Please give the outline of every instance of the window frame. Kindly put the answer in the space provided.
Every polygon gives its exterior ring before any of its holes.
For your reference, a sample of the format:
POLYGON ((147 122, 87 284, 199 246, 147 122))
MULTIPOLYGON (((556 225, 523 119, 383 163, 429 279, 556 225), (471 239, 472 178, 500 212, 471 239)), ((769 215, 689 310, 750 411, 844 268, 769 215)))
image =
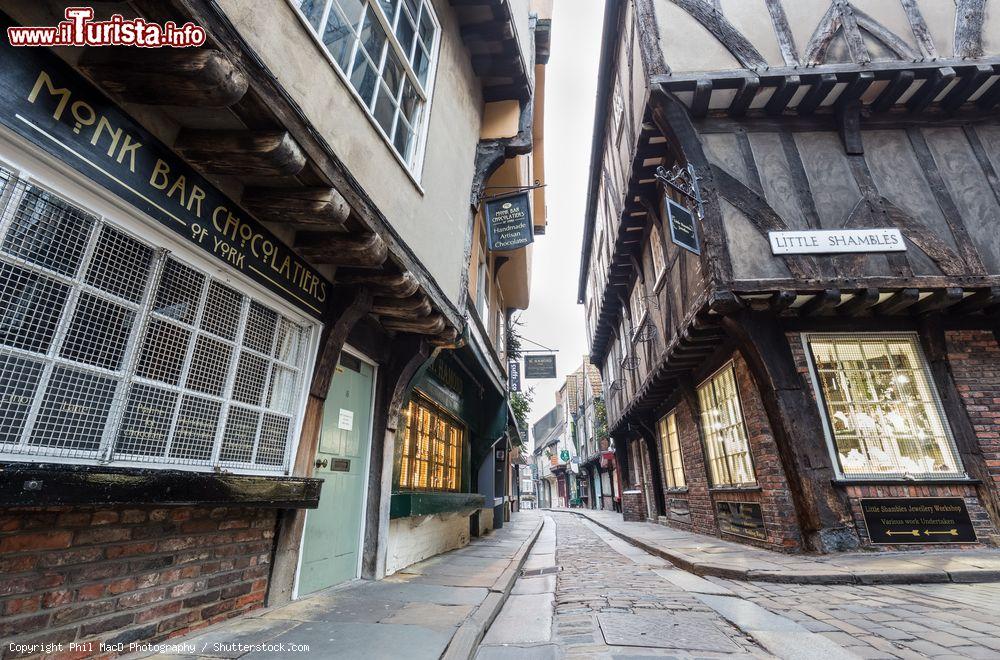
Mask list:
MULTIPOLYGON (((430 412, 436 420, 442 420, 460 433, 455 469, 455 489, 445 488, 420 487, 402 484, 404 462, 408 464, 408 474, 412 474, 416 451, 409 456, 405 453, 405 445, 400 448, 400 459, 393 485, 393 493, 462 493, 465 469, 464 462, 469 443, 469 429, 461 420, 438 404, 430 397, 416 388, 401 415, 406 415, 412 406, 416 406, 418 410, 422 407, 430 412)), ((406 430, 401 439, 403 443, 409 443, 411 438, 404 437, 408 434, 412 436, 415 432, 411 420, 407 420, 401 425, 401 430, 406 430)), ((427 478, 429 484, 431 476, 430 470, 434 463, 429 458, 427 478)), ((433 456, 434 452, 433 446, 429 452, 429 456, 433 456)))
MULTIPOLYGON (((698 397, 699 409, 699 426, 704 454, 706 461, 706 474, 708 478, 710 490, 743 490, 759 488, 759 480, 756 474, 756 467, 754 459, 744 412, 744 407, 735 366, 735 360, 731 359, 696 386, 695 390, 698 397), (701 402, 701 391, 705 386, 714 387, 714 382, 720 374, 728 370, 732 370, 736 397, 736 402, 739 407, 739 417, 746 446, 746 454, 754 481, 750 482, 738 482, 730 481, 723 483, 716 483, 712 470, 712 458, 709 446, 710 435, 705 424, 705 415, 707 411, 703 410, 701 402)), ((728 474, 729 470, 727 461, 729 454, 723 453, 722 458, 728 474)))
POLYGON ((659 419, 656 424, 656 428, 661 444, 662 467, 664 475, 665 489, 672 492, 682 492, 687 490, 686 474, 683 464, 683 453, 681 447, 679 431, 677 427, 677 411, 675 408, 659 419), (672 426, 676 447, 670 446, 670 429, 666 426, 672 426), (675 465, 673 457, 675 453, 678 461, 675 465), (677 478, 678 471, 680 475, 680 484, 677 478))
POLYGON ((832 462, 837 480, 860 483, 904 480, 916 483, 925 482, 929 483, 967 479, 968 473, 961 456, 947 412, 944 408, 938 387, 932 373, 917 332, 911 331, 893 331, 885 332, 864 331, 860 332, 803 332, 800 336, 816 403, 823 423, 823 433, 832 462), (922 371, 938 413, 941 418, 943 431, 953 450, 957 468, 956 472, 935 474, 927 473, 912 475, 905 473, 889 473, 879 474, 871 473, 857 474, 845 472, 842 465, 835 435, 827 410, 827 401, 820 382, 817 368, 810 344, 812 337, 828 338, 857 338, 862 339, 866 337, 894 338, 906 338, 913 341, 914 352, 918 363, 915 367, 922 371))
MULTIPOLYGON (((443 29, 432 0, 422 0, 428 9, 434 28, 434 37, 428 55, 427 85, 423 87, 413 73, 409 58, 402 55, 402 48, 388 19, 377 0, 360 0, 376 17, 385 34, 388 47, 392 48, 403 69, 404 77, 409 80, 422 100, 423 105, 418 126, 414 127, 414 141, 412 163, 408 164, 402 155, 398 153, 393 142, 374 116, 374 112, 354 87, 349 77, 327 48, 320 33, 320 27, 325 28, 329 13, 334 11, 333 3, 338 0, 325 0, 319 26, 314 28, 299 6, 302 0, 285 0, 316 46, 327 60, 354 99, 361 107, 362 112, 385 143, 386 147, 419 190, 423 192, 421 187, 432 106, 433 102, 443 29)), ((376 64, 376 86, 382 86, 382 65, 386 57, 384 51, 376 64)), ((350 60, 352 65, 360 47, 360 37, 352 42, 350 60)), ((419 34, 419 16, 415 28, 419 34)), ((398 17, 402 9, 397 9, 397 20, 403 20, 398 17)), ((355 30, 351 25, 352 38, 355 30)), ((406 0, 398 0, 402 5, 406 0)), ((414 36, 416 42, 420 36, 414 36)))
POLYGON ((663 285, 666 279, 667 267, 667 259, 664 248, 665 244, 663 240, 663 232, 656 218, 651 224, 651 228, 649 236, 649 241, 654 269, 654 284, 653 288, 654 292, 658 292, 663 285), (654 240, 654 232, 657 239, 658 240, 654 240))
MULTIPOLYGON (((92 456, 60 455, 39 445, 39 453, 20 453, 7 449, 0 450, 3 460, 64 465, 96 465, 136 469, 173 470, 211 474, 218 469, 231 474, 261 476, 289 476, 293 471, 305 414, 309 380, 314 367, 320 334, 320 323, 243 274, 225 267, 108 190, 49 155, 39 152, 0 129, 0 165, 10 171, 16 179, 37 187, 98 220, 91 230, 95 236, 107 226, 153 249, 153 269, 171 259, 195 270, 205 278, 203 298, 213 280, 237 291, 245 298, 244 307, 256 301, 301 326, 306 334, 302 346, 305 353, 300 372, 303 381, 290 408, 289 438, 284 449, 282 464, 273 466, 248 464, 237 465, 233 460, 218 465, 227 419, 222 413, 232 404, 244 405, 232 398, 206 395, 210 400, 222 400, 219 424, 212 447, 211 464, 163 460, 124 458, 137 455, 113 451, 128 402, 127 392, 132 385, 148 385, 152 381, 135 375, 143 338, 139 332, 154 318, 146 303, 155 297, 158 273, 151 271, 139 309, 135 327, 130 334, 136 344, 127 348, 118 384, 115 389, 110 417, 103 432, 101 443, 92 456)), ((185 393, 199 395, 185 388, 163 385, 164 389, 177 393, 176 407, 180 405, 185 393)), ((83 364, 75 370, 92 374, 112 373, 98 366, 83 364)), ((192 331, 188 353, 192 353, 201 330, 196 326, 192 331)), ((235 355, 228 371, 230 377, 239 366, 235 355)), ((75 297, 93 287, 88 285, 78 289, 75 297)), ((70 324, 71 318, 60 322, 60 326, 70 324)), ((78 278, 85 277, 82 264, 78 278)), ((104 299, 115 300, 116 296, 109 294, 104 299)), ((38 359, 50 360, 48 353, 38 359)), ((246 321, 242 312, 241 323, 246 321)))

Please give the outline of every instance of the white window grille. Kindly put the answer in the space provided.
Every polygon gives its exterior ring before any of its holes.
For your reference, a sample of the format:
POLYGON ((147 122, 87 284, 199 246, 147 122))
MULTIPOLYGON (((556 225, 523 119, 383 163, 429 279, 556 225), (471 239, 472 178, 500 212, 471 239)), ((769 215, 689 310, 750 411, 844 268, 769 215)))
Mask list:
POLYGON ((257 472, 287 471, 305 380, 304 368, 314 328, 298 322, 92 214, 0 167, 0 456, 17 459, 134 464, 210 469, 218 467, 257 472))
POLYGON ((291 0, 337 67, 353 88, 365 109, 409 170, 415 170, 431 95, 431 72, 439 28, 430 0, 291 0))

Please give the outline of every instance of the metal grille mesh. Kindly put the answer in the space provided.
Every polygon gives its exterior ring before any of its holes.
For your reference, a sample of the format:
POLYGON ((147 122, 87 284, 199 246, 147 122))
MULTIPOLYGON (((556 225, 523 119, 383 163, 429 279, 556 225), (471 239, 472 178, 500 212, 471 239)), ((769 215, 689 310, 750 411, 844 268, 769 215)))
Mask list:
POLYGON ((305 380, 302 373, 313 328, 300 325, 260 302, 132 236, 0 167, 0 455, 17 457, 40 456, 69 460, 233 468, 269 472, 287 470, 292 437, 305 380))

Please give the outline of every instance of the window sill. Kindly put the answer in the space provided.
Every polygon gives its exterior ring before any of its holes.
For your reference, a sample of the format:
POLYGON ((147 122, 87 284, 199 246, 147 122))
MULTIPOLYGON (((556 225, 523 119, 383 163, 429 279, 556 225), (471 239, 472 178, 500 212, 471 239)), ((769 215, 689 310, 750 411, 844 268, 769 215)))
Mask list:
POLYGON ((394 493, 391 498, 390 511, 390 519, 432 515, 442 513, 471 512, 485 507, 485 498, 477 493, 427 492, 411 491, 394 493))
POLYGON ((242 475, 158 469, 64 464, 20 463, 0 462, 0 500, 7 506, 96 505, 131 504, 135 505, 248 506, 272 508, 313 509, 318 507, 322 480, 302 477, 242 475))
POLYGON ((761 492, 762 490, 760 486, 756 484, 751 485, 741 486, 727 486, 709 487, 709 493, 730 493, 753 492, 761 492))
POLYGON ((666 488, 665 491, 666 494, 676 495, 677 494, 687 494, 690 490, 686 487, 681 487, 679 488, 666 488))
POLYGON ((884 478, 872 478, 868 477, 855 479, 839 478, 831 480, 832 485, 838 486, 898 485, 928 486, 933 485, 982 485, 982 480, 966 477, 956 476, 954 477, 932 478, 900 478, 896 477, 884 478))

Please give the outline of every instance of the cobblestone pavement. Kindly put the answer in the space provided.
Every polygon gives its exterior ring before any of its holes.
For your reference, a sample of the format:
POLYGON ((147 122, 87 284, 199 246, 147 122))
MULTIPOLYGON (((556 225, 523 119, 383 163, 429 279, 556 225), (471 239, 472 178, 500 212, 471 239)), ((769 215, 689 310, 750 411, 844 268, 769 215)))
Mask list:
MULTIPOLYGON (((624 660, 643 657, 707 657, 805 658, 811 660, 850 658, 1000 658, 1000 584, 844 585, 798 585, 703 578, 684 572, 572 514, 552 512, 543 532, 553 536, 545 553, 528 559, 533 570, 515 586, 515 594, 549 593, 536 605, 553 609, 551 631, 538 612, 519 611, 513 596, 481 648, 478 660, 581 658, 624 660), (535 628, 519 641, 516 627, 535 628), (550 586, 543 588, 539 572, 550 586)), ((541 596, 519 596, 526 603, 541 596)))

